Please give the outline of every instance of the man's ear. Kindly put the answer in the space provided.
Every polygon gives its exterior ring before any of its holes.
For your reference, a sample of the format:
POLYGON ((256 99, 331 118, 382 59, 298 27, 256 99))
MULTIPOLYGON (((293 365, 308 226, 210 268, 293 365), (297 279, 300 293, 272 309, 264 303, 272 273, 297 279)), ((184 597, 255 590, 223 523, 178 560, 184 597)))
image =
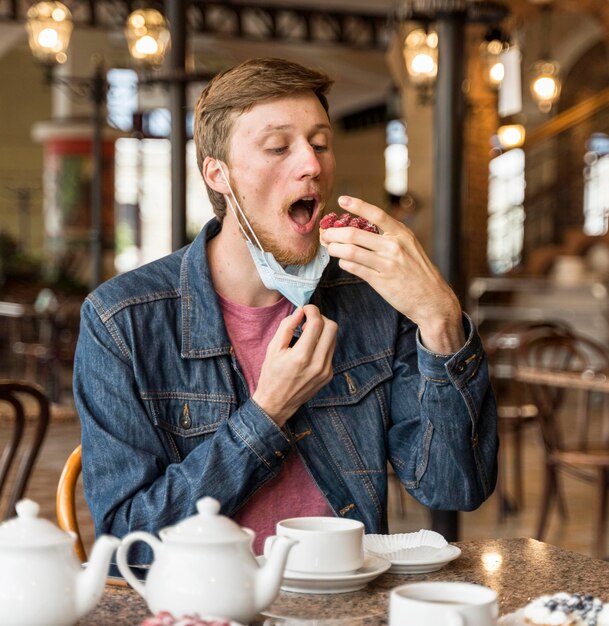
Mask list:
MULTIPOLYGON (((227 182, 222 172, 219 161, 212 157, 206 156, 203 163, 202 174, 206 183, 211 189, 224 195, 229 193, 229 190, 227 182)), ((222 166, 225 172, 228 170, 226 166, 223 162, 222 166)))

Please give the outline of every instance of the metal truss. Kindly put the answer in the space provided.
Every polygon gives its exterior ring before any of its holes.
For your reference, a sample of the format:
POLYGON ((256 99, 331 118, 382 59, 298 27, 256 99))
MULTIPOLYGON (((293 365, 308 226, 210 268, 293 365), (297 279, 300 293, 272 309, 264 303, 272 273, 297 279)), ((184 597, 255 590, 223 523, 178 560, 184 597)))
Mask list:
MULTIPOLYGON (((280 41, 288 43, 308 43, 341 45, 354 48, 384 50, 389 41, 395 25, 389 13, 357 12, 340 9, 324 9, 226 1, 191 0, 187 9, 187 24, 190 35, 196 33, 259 41, 280 41)), ((95 28, 122 29, 129 12, 141 5, 134 0, 62 0, 72 11, 75 23, 95 28)), ((25 15, 32 1, 22 0, 0 0, 0 22, 25 21, 25 15)), ((164 2, 152 0, 145 5, 164 11, 164 2)))

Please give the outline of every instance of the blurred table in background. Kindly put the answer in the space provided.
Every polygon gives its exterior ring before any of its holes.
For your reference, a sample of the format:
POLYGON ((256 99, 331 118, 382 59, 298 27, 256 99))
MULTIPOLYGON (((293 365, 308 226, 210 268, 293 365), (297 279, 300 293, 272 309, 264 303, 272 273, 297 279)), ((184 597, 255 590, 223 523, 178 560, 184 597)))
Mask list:
POLYGON ((55 302, 51 308, 38 303, 30 304, 0 301, 0 377, 15 380, 22 380, 41 385, 52 402, 61 402, 66 391, 71 389, 71 376, 74 352, 78 333, 81 300, 66 299, 62 304, 55 302))
POLYGON ((556 371, 546 368, 540 368, 524 366, 517 366, 515 373, 515 378, 521 382, 546 385, 556 387, 572 389, 579 389, 604 393, 609 393, 609 377, 603 373, 587 372, 576 372, 556 371))
POLYGON ((604 282, 587 279, 571 283, 562 282, 549 278, 527 277, 479 277, 472 281, 468 290, 466 309, 484 337, 512 321, 536 321, 561 320, 571 325, 576 332, 589 336, 604 344, 609 346, 609 288, 604 282))

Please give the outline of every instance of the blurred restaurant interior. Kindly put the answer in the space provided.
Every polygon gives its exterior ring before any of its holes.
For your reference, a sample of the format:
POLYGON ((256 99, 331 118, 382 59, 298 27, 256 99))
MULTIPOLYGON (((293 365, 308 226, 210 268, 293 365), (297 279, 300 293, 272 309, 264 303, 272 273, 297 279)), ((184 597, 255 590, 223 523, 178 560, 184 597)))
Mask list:
MULTIPOLYGON (((287 0, 188 1, 66 0, 62 3, 0 0, 0 378, 38 385, 50 402, 50 417, 25 493, 41 503, 43 516, 55 517, 55 490, 64 462, 81 437, 71 397, 71 371, 81 303, 88 292, 102 281, 183 247, 213 215, 197 166, 192 138, 192 108, 201 89, 213 75, 249 57, 279 56, 326 70, 336 82, 329 99, 334 128, 337 169, 335 196, 348 193, 380 206, 411 228, 460 297, 486 341, 500 413, 500 483, 494 495, 478 511, 460 514, 460 538, 536 537, 588 555, 608 556, 605 523, 606 496, 609 489, 609 234, 609 4, 604 0, 287 0), (546 330, 560 339, 560 356, 539 355, 539 339, 546 330)), ((429 527, 429 514, 396 484, 391 493, 391 531, 402 532, 429 527)), ((11 514, 10 492, 15 476, 3 476, 4 457, 0 457, 0 519, 11 514)), ((0 445, 9 444, 13 405, 0 393, 0 445)), ((81 492, 76 497, 85 539, 93 538, 81 492)), ((36 431, 35 410, 25 402, 26 437, 36 431)))

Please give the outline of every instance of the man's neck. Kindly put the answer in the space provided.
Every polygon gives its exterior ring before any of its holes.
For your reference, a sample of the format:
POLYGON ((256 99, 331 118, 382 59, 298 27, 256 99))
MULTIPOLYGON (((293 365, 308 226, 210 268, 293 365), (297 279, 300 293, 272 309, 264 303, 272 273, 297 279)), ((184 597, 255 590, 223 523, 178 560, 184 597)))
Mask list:
POLYGON ((262 282, 256 268, 243 236, 234 220, 225 218, 219 234, 208 242, 207 252, 212 281, 216 291, 229 300, 244 305, 254 307, 268 306, 273 304, 281 298, 280 292, 268 290, 262 282))

